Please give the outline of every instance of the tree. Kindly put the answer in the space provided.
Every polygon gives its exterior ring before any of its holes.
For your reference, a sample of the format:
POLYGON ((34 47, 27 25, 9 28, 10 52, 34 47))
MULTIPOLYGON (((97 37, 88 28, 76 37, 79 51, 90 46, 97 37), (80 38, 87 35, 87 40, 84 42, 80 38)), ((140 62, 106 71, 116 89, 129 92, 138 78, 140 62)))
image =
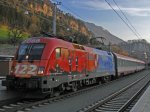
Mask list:
POLYGON ((88 44, 89 40, 89 38, 83 34, 78 32, 75 32, 74 35, 74 41, 75 41, 80 44, 88 44))
POLYGON ((23 37, 23 31, 19 29, 20 28, 15 25, 11 25, 9 28, 8 36, 9 38, 9 43, 14 45, 14 46, 22 41, 23 37))
POLYGON ((114 45, 111 47, 113 52, 124 55, 128 56, 129 54, 118 46, 116 45, 114 45))
POLYGON ((29 31, 32 36, 36 35, 40 33, 38 26, 35 24, 31 24, 29 28, 29 31))

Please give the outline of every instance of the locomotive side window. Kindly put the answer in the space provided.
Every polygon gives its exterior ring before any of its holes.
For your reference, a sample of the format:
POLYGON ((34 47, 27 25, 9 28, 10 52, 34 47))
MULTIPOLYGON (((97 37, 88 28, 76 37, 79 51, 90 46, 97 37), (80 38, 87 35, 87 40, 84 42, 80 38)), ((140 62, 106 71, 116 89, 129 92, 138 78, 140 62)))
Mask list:
POLYGON ((56 58, 60 58, 61 54, 61 49, 60 48, 56 48, 55 50, 56 54, 56 58))
POLYGON ((68 58, 69 53, 68 50, 69 49, 61 48, 61 54, 64 58, 68 58))

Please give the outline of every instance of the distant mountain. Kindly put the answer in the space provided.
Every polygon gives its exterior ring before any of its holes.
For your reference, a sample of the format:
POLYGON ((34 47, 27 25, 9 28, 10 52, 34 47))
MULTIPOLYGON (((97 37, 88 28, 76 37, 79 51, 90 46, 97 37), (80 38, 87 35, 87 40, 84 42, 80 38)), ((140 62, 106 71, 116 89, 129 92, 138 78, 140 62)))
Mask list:
POLYGON ((140 40, 129 40, 125 43, 119 43, 121 44, 117 45, 125 51, 128 52, 130 56, 132 56, 141 60, 150 62, 150 57, 149 59, 150 55, 150 42, 149 44, 146 40, 142 39, 140 40))
POLYGON ((123 40, 115 36, 105 29, 103 27, 95 25, 96 24, 85 22, 85 24, 89 31, 91 31, 94 35, 96 37, 105 37, 106 39, 104 43, 107 44, 110 42, 112 43, 110 44, 118 44, 124 42, 123 40))

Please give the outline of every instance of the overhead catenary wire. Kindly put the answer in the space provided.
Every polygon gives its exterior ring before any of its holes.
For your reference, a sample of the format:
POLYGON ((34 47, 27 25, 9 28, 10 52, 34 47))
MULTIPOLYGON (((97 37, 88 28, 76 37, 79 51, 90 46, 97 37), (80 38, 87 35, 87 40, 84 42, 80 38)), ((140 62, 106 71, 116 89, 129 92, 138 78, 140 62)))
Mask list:
MULTIPOLYGON (((132 30, 132 33, 133 31, 135 35, 139 38, 139 36, 138 36, 136 32, 135 34, 135 31, 134 32, 132 28, 130 28, 130 27, 120 15, 118 13, 110 4, 110 3, 107 2, 107 0, 105 0, 116 13, 119 17, 121 17, 121 18, 126 25, 132 30)), ((67 7, 63 4, 62 5, 63 7, 67 9, 67 10, 71 12, 78 17, 82 19, 84 19, 82 17, 73 11, 69 8, 67 7)), ((48 18, 44 17, 43 17, 40 15, 36 14, 37 16, 45 20, 49 21, 48 18)), ((31 14, 32 12, 28 10, 31 14)), ((115 4, 117 3, 113 0, 115 3, 115 4)), ((52 0, 53 2, 55 1, 53 0, 52 0)), ((65 25, 60 25, 63 26, 65 25)), ((133 26, 132 24, 131 26, 133 26)), ((133 28, 135 29, 135 30, 137 29, 133 28)), ((120 8, 119 7, 119 9, 120 9, 120 8)), ((128 20, 128 19, 127 18, 127 20, 128 20)), ((131 22, 130 21, 130 23, 131 23, 131 22)))
MULTIPOLYGON (((84 20, 83 17, 82 17, 74 11, 73 10, 69 8, 65 5, 62 3, 61 4, 62 8, 63 7, 71 13, 82 20, 84 20)), ((57 2, 57 0, 56 0, 52 0, 50 1, 57 2)))
MULTIPOLYGON (((138 37, 137 33, 135 33, 135 32, 126 22, 118 13, 111 5, 110 2, 109 4, 107 0, 105 0, 108 4, 116 13, 123 21, 132 31, 139 39, 139 35, 138 37)), ((67 7, 63 4, 62 5, 63 7, 78 17, 82 19, 84 19, 82 17, 73 11, 69 8, 67 7)), ((49 21, 49 18, 44 17, 40 15, 36 14, 37 16, 45 20, 49 21)), ((125 14, 123 12, 121 9, 121 8, 118 7, 120 10, 123 14, 124 16, 125 14)), ((125 16, 126 18, 129 22, 130 23, 131 23, 127 17, 125 16)), ((118 4, 114 1, 116 0, 112 0, 116 3, 115 4, 118 4)), ((28 10, 31 14, 32 12, 28 10)), ((52 0, 53 2, 55 1, 53 0, 52 0)), ((60 25, 63 26, 65 25, 60 25)), ((135 27, 134 29, 136 30, 135 27)), ((132 24, 131 26, 133 26, 132 24)), ((119 5, 117 5, 117 6, 118 6, 119 5)), ((141 36, 140 35, 140 37, 141 37, 141 36)))
POLYGON ((134 30, 142 40, 142 36, 138 33, 136 29, 132 24, 126 15, 118 5, 116 1, 114 0, 113 1, 120 11, 127 21, 134 30))
MULTIPOLYGON (((107 4, 114 10, 114 11, 119 17, 126 25, 138 39, 142 39, 142 36, 137 32, 136 28, 132 24, 129 19, 127 18, 127 16, 124 14, 124 12, 121 10, 121 8, 119 7, 115 0, 113 0, 116 5, 119 8, 120 11, 127 21, 127 22, 121 16, 111 5, 107 0, 105 0, 107 4), (128 22, 128 23, 127 22, 128 22)), ((69 8, 64 5, 64 4, 61 5, 65 8, 66 10, 70 11, 73 14, 80 18, 80 19, 85 20, 82 17, 76 13, 69 8)), ((53 2, 54 0, 52 0, 53 2)))
MULTIPOLYGON (((114 0, 113 1, 120 11, 123 16, 124 16, 128 23, 129 25, 130 23, 130 26, 135 30, 133 31, 137 34, 135 35, 138 35, 138 39, 142 39, 142 36, 138 33, 136 29, 132 24, 125 14, 118 5, 116 1, 114 0)), ((144 42, 144 46, 145 52, 144 53, 146 57, 147 55, 147 53, 146 42, 144 42)), ((107 0, 105 0, 108 4, 109 4, 107 0)), ((117 12, 116 10, 115 12, 117 12)))
POLYGON ((117 15, 122 21, 132 32, 139 40, 140 38, 137 34, 130 26, 121 16, 112 6, 107 0, 104 1, 109 5, 109 6, 117 15))
MULTIPOLYGON (((118 4, 115 2, 115 0, 113 0, 116 5, 124 16, 126 18, 127 22, 121 16, 111 5, 107 0, 105 0, 107 3, 110 6, 120 18, 134 34, 139 39, 141 38, 142 39, 142 36, 137 32, 136 28, 132 24, 129 19, 127 18, 127 16, 124 14, 124 12, 121 10, 121 8, 119 7, 118 4), (128 22, 128 23, 127 23, 128 22)), ((79 18, 84 20, 82 17, 76 13, 69 8, 64 5, 63 3, 62 6, 73 14, 80 18, 79 18)), ((51 0, 54 1, 54 0, 51 0)))
POLYGON ((78 17, 82 20, 84 20, 82 17, 75 12, 71 10, 71 9, 67 7, 63 4, 62 5, 63 7, 78 17))

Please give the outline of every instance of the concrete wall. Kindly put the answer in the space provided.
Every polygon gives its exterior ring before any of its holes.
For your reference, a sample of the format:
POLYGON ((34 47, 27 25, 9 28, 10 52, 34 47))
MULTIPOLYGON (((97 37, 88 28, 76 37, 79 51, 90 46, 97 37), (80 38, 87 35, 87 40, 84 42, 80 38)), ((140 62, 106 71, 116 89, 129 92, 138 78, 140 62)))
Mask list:
POLYGON ((0 76, 5 76, 9 74, 11 69, 12 61, 8 60, 0 60, 0 76))

